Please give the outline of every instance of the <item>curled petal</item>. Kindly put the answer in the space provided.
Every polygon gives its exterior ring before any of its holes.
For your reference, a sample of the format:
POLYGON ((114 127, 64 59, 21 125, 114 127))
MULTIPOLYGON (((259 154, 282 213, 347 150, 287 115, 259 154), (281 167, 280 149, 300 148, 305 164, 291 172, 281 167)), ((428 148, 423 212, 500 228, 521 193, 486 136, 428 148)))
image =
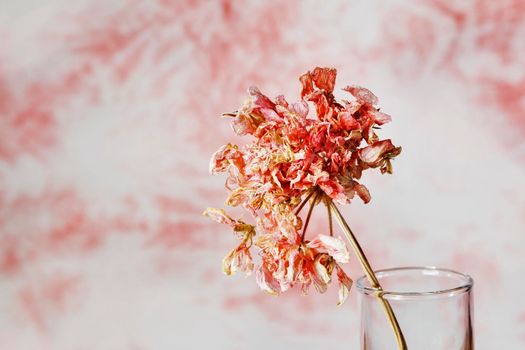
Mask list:
POLYGON ((313 147, 317 148, 321 148, 326 144, 326 140, 328 135, 326 126, 323 126, 311 131, 309 137, 309 141, 312 146, 313 147))
POLYGON ((230 169, 228 177, 226 178, 225 185, 226 189, 230 190, 228 191, 232 191, 235 189, 240 186, 241 180, 235 173, 230 170, 232 169, 230 169))
POLYGON ((294 243, 298 240, 300 236, 298 232, 302 225, 301 219, 291 212, 290 214, 279 217, 277 221, 278 226, 278 230, 282 236, 286 238, 289 242, 294 243))
POLYGON ((240 220, 238 220, 234 225, 234 231, 239 239, 243 239, 245 243, 246 242, 251 241, 251 240, 255 234, 255 226, 248 224, 247 224, 240 220))
POLYGON ((303 100, 300 100, 300 101, 293 103, 290 107, 290 111, 295 113, 300 116, 304 118, 308 115, 309 109, 307 102, 303 100))
POLYGON ((209 169, 210 173, 214 175, 227 169, 232 165, 236 166, 241 172, 244 166, 243 153, 239 151, 236 145, 226 144, 214 153, 212 157, 209 165, 209 169))
POLYGON ((324 279, 328 275, 324 266, 320 264, 316 264, 318 265, 315 265, 315 271, 312 277, 312 279, 315 289, 320 293, 324 293, 327 291, 328 287, 328 282, 325 282, 324 279))
POLYGON ((235 258, 235 256, 237 248, 233 248, 223 259, 222 264, 223 272, 228 276, 230 276, 232 273, 232 265, 235 258))
MULTIPOLYGON (((274 235, 270 234, 260 234, 262 235, 258 235, 255 245, 261 249, 261 250, 266 251, 271 249, 275 247, 276 244, 274 235)), ((260 226, 258 226, 264 230, 268 228, 260 226)), ((261 221, 261 225, 264 225, 265 223, 261 221)))
POLYGON ((278 95, 275 99, 276 106, 277 105, 287 108, 285 107, 288 107, 288 102, 286 100, 284 95, 278 95))
POLYGON ((378 102, 378 98, 369 90, 363 87, 352 85, 353 86, 348 86, 342 90, 347 91, 355 97, 359 103, 372 105, 376 105, 378 102))
POLYGON ((351 113, 352 115, 358 111, 362 106, 362 104, 356 101, 352 101, 348 102, 347 100, 347 102, 344 109, 347 112, 351 113))
POLYGON ((278 266, 277 270, 273 273, 273 277, 279 282, 280 289, 280 293, 287 291, 291 286, 291 284, 290 280, 288 280, 286 272, 286 267, 287 261, 284 259, 280 259, 282 260, 278 261, 278 266))
POLYGON ((381 166, 385 159, 392 158, 398 155, 401 151, 401 147, 396 147, 392 144, 391 140, 388 139, 386 140, 376 142, 371 145, 364 148, 360 150, 358 154, 360 159, 370 167, 376 167, 381 166))
POLYGON ((275 111, 273 109, 265 108, 261 108, 260 110, 261 114, 265 117, 266 120, 271 121, 277 122, 281 122, 283 118, 275 111))
POLYGON ((348 131, 353 130, 358 130, 362 127, 361 126, 357 120, 353 118, 352 114, 349 112, 346 111, 339 113, 338 118, 339 118, 339 122, 341 126, 343 129, 348 131))
POLYGON ((226 204, 234 207, 239 205, 244 204, 249 202, 251 198, 246 188, 242 187, 240 187, 233 190, 228 197, 226 201, 226 204))
POLYGON ((260 288, 264 291, 272 295, 279 295, 281 288, 278 281, 274 278, 270 272, 262 264, 256 271, 256 281, 260 288))
POLYGON ((354 188, 356 192, 363 201, 365 204, 369 202, 370 202, 371 198, 370 192, 368 191, 367 187, 361 184, 357 183, 356 184, 354 187, 354 188))
POLYGON ((224 210, 220 209, 212 208, 207 208, 203 213, 203 215, 208 217, 217 222, 227 224, 233 227, 236 223, 236 221, 226 214, 224 210))
POLYGON ((331 282, 331 274, 327 266, 326 266, 328 258, 325 254, 319 254, 316 258, 314 262, 314 268, 316 279, 326 286, 331 282))
POLYGON ((340 178, 340 180, 342 184, 345 189, 345 194, 346 194, 348 198, 352 199, 354 196, 356 192, 361 199, 362 199, 365 204, 369 202, 371 200, 371 196, 368 190, 364 185, 360 184, 356 181, 355 180, 343 177, 344 178, 340 178))
POLYGON ((301 270, 302 266, 302 256, 299 251, 296 247, 289 246, 286 252, 281 252, 282 255, 277 270, 273 273, 273 277, 279 282, 280 288, 280 292, 284 292, 294 285, 301 270))
POLYGON ((331 198, 335 201, 339 203, 344 204, 348 202, 348 199, 345 194, 344 188, 336 181, 329 179, 330 180, 322 181, 318 181, 318 184, 321 189, 331 198))
POLYGON ((290 185, 292 186, 300 181, 304 178, 306 174, 305 172, 301 170, 297 170, 294 175, 292 175, 293 173, 288 174, 291 175, 290 180, 290 185))
POLYGON ((233 117, 231 124, 233 129, 235 133, 241 136, 248 134, 253 134, 259 125, 264 121, 264 117, 257 112, 258 107, 254 105, 253 98, 251 98, 246 100, 242 108, 238 110, 236 114, 227 114, 223 115, 233 117))
POLYGON ((319 120, 324 121, 332 116, 333 112, 333 108, 331 107, 329 102, 325 95, 326 94, 321 93, 317 91, 313 93, 308 96, 308 100, 315 103, 317 116, 319 120))
POLYGON ((244 223, 242 220, 235 220, 226 214, 224 210, 220 209, 212 208, 207 208, 203 214, 204 215, 209 217, 213 220, 217 222, 226 224, 232 227, 234 232, 238 239, 242 239, 244 245, 249 242, 250 246, 252 238, 255 234, 255 227, 252 225, 244 223))
POLYGON ((299 274, 302 268, 303 261, 301 255, 300 255, 298 250, 294 249, 289 252, 288 257, 288 264, 287 273, 286 277, 288 281, 292 282, 292 283, 296 281, 299 274))
POLYGON ((311 76, 310 72, 306 72, 306 73, 302 75, 299 79, 302 85, 301 97, 303 98, 308 95, 309 95, 314 91, 313 84, 312 76, 311 76))
POLYGON ((254 269, 254 265, 253 260, 251 254, 249 250, 243 242, 242 244, 237 247, 233 249, 227 254, 223 260, 223 272, 229 276, 239 270, 240 270, 246 273, 246 275, 250 275, 254 269))
POLYGON ((337 72, 335 68, 324 68, 316 67, 311 74, 314 82, 317 87, 324 90, 330 94, 334 89, 337 72))
POLYGON ((337 306, 339 306, 343 304, 346 300, 349 294, 349 292, 352 286, 353 282, 346 274, 343 270, 339 265, 336 265, 337 276, 339 284, 338 297, 338 301, 337 306))
POLYGON ((235 133, 241 136, 248 134, 252 134, 256 131, 258 126, 262 123, 263 119, 262 117, 251 113, 251 112, 247 113, 244 111, 239 111, 235 117, 232 121, 232 127, 235 133))
POLYGON ((309 294, 308 293, 312 280, 311 282, 311 279, 308 280, 303 282, 301 288, 301 295, 305 296, 309 294))
POLYGON ((335 174, 339 173, 340 168, 342 165, 341 160, 341 155, 338 153, 333 153, 331 157, 331 161, 330 172, 335 174))
POLYGON ((333 259, 339 263, 348 263, 350 256, 344 241, 340 238, 333 237, 325 235, 318 235, 315 239, 307 243, 307 247, 313 248, 322 253, 326 253, 330 255, 333 259))
POLYGON ((247 249, 240 254, 239 262, 240 260, 240 267, 242 271, 249 275, 253 272, 254 266, 253 260, 250 251, 247 249))
POLYGON ((378 125, 382 125, 392 121, 392 120, 391 116, 385 113, 373 109, 373 110, 371 113, 375 122, 378 125))
POLYGON ((386 159, 384 163, 382 165, 380 169, 380 170, 382 174, 387 173, 392 174, 393 172, 392 165, 390 159, 386 159))
POLYGON ((261 93, 259 89, 257 87, 253 86, 248 89, 248 91, 249 95, 253 97, 254 101, 253 101, 255 106, 263 108, 274 109, 276 104, 272 102, 268 97, 261 93))

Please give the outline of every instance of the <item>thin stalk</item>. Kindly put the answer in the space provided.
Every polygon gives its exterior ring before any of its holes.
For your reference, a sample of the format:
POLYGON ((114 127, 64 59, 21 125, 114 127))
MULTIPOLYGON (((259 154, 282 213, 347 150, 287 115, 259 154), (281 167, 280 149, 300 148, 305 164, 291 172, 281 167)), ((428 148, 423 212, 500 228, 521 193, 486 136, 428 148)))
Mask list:
POLYGON ((298 215, 303 208, 311 197, 315 192, 316 191, 312 190, 301 203, 297 209, 296 208, 295 215, 298 215))
POLYGON ((313 210, 316 205, 316 202, 319 196, 319 192, 317 191, 313 191, 312 193, 316 192, 315 193, 315 195, 310 205, 306 219, 305 223, 303 227, 303 231, 301 237, 301 241, 304 242, 304 240, 307 229, 313 210))
POLYGON ((329 198, 327 197, 326 196, 324 202, 325 204, 327 209, 329 228, 329 233, 332 238, 333 236, 333 223, 332 212, 330 208, 329 202, 329 198))
POLYGON ((327 199, 328 204, 338 223, 345 234, 353 249, 360 263, 364 270, 368 280, 372 287, 380 291, 377 295, 379 301, 395 334, 399 350, 407 350, 406 342, 395 315, 389 302, 383 297, 382 293, 383 290, 373 270, 355 236, 346 222, 335 204, 331 199, 327 199))

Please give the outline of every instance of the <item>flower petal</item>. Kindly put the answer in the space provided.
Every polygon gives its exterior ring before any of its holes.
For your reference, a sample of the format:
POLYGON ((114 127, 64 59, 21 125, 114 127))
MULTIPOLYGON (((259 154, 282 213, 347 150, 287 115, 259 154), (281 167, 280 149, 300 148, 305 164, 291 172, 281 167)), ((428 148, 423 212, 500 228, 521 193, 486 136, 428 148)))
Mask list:
POLYGON ((288 102, 286 100, 284 95, 278 95, 275 99, 276 106, 277 105, 287 108, 285 107, 288 107, 288 102))
POLYGON ((357 100, 359 102, 363 104, 376 105, 378 102, 378 98, 369 90, 363 87, 357 86, 358 85, 353 85, 351 86, 347 86, 347 87, 343 89, 353 95, 357 100))
POLYGON ((239 246, 233 249, 224 257, 223 262, 223 272, 229 276, 239 270, 245 272, 247 276, 251 274, 253 270, 254 266, 253 261, 251 254, 249 250, 243 242, 239 246))
POLYGON ((249 95, 253 97, 254 99, 254 104, 255 106, 264 108, 273 109, 275 108, 275 103, 272 102, 268 97, 261 93, 259 89, 255 86, 251 86, 248 90, 249 95))
POLYGON ((248 277, 253 272, 254 266, 253 259, 249 250, 247 247, 243 247, 239 252, 238 256, 237 256, 239 264, 238 265, 241 271, 245 272, 248 277))
POLYGON ((235 255, 238 248, 234 248, 223 258, 222 265, 223 272, 228 276, 232 275, 233 264, 235 259, 235 255))
POLYGON ((348 131, 353 130, 359 130, 361 126, 360 126, 359 122, 355 119, 353 117, 351 113, 346 111, 342 111, 344 112, 340 112, 338 116, 340 124, 343 129, 348 131))
POLYGON ((312 93, 314 91, 313 84, 312 76, 311 76, 310 72, 306 72, 305 74, 301 75, 299 79, 302 85, 301 98, 303 98, 308 95, 312 93))
POLYGON ((385 113, 373 109, 373 110, 371 113, 374 119, 374 120, 377 125, 382 125, 392 121, 390 120, 392 120, 391 116, 385 113))
POLYGON ((240 171, 244 168, 243 152, 239 151, 236 145, 226 144, 214 153, 210 161, 209 168, 210 173, 214 175, 224 171, 230 167, 230 165, 235 165, 240 171))
POLYGON ((279 284, 277 280, 275 280, 271 273, 262 265, 256 270, 256 281, 260 288, 264 291, 272 295, 279 295, 281 289, 279 284))
POLYGON ((240 110, 236 115, 232 121, 231 125, 235 133, 241 136, 248 134, 253 134, 264 119, 262 116, 257 116, 251 113, 251 111, 247 112, 240 110))
POLYGON ((321 254, 317 256, 314 262, 314 268, 315 274, 319 281, 320 281, 326 285, 330 283, 331 281, 331 277, 326 266, 323 264, 323 260, 326 260, 326 255, 321 254))
POLYGON ((306 118, 308 114, 309 110, 309 108, 307 102, 303 100, 299 100, 301 101, 295 102, 290 106, 290 111, 295 113, 300 116, 304 118, 306 118))
POLYGON ((340 263, 346 263, 350 260, 350 255, 344 242, 341 238, 338 238, 325 235, 318 235, 315 239, 307 243, 307 247, 313 248, 322 253, 327 253, 334 258, 334 260, 340 263))
POLYGON ((290 251, 288 255, 288 261, 287 274, 286 276, 288 280, 292 283, 296 281, 297 277, 301 270, 303 261, 301 255, 299 254, 299 250, 295 249, 291 251, 290 251))
POLYGON ((215 208, 207 208, 203 213, 203 215, 208 217, 217 222, 220 223, 229 224, 227 225, 234 226, 237 222, 229 216, 228 216, 224 210, 215 208))
POLYGON ((346 300, 349 294, 349 292, 352 286, 353 282, 346 274, 343 270, 339 265, 336 265, 337 276, 339 284, 338 297, 338 301, 337 306, 341 306, 346 300))
POLYGON ((354 187, 355 190, 359 196, 363 201, 365 204, 369 202, 370 202, 371 198, 370 192, 368 191, 367 187, 361 184, 357 183, 356 183, 354 187))
POLYGON ((277 122, 281 122, 283 119, 275 110, 268 108, 261 108, 260 110, 261 114, 265 117, 266 120, 271 121, 277 122))
POLYGON ((348 202, 348 198, 346 196, 344 192, 344 188, 336 181, 329 179, 325 181, 318 181, 317 183, 322 190, 331 198, 335 201, 342 204, 346 204, 348 202))
POLYGON ((311 74, 314 82, 317 87, 324 90, 330 94, 334 89, 337 72, 335 68, 326 68, 316 67, 311 74))
POLYGON ((399 154, 401 150, 399 147, 395 147, 392 143, 390 139, 385 140, 376 142, 371 145, 359 150, 358 154, 360 159, 370 167, 375 167, 380 166, 385 157, 393 157, 399 154))

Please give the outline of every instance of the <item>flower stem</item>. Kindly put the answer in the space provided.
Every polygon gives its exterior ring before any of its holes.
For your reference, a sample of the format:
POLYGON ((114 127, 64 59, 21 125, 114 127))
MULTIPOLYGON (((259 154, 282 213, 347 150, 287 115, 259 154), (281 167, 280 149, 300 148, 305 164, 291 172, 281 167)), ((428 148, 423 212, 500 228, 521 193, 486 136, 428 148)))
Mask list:
POLYGON ((325 206, 326 204, 328 218, 329 228, 329 233, 332 238, 333 236, 333 223, 332 212, 330 208, 330 203, 331 199, 329 197, 325 196, 324 200, 325 206))
POLYGON ((316 191, 312 190, 300 204, 297 208, 294 214, 297 215, 298 215, 303 208, 309 200, 311 197, 316 191))
POLYGON ((303 225, 303 230, 301 238, 301 242, 304 242, 305 235, 313 210, 316 205, 317 200, 320 194, 318 191, 315 191, 315 195, 310 205, 309 209, 304 226, 303 225))
POLYGON ((327 202, 338 223, 345 234, 354 251, 358 258, 360 263, 364 270, 368 280, 372 287, 380 291, 377 295, 379 301, 395 334, 399 350, 407 350, 406 342, 395 315, 389 302, 383 297, 382 292, 383 290, 373 270, 355 236, 346 222, 335 204, 331 199, 327 199, 327 202))

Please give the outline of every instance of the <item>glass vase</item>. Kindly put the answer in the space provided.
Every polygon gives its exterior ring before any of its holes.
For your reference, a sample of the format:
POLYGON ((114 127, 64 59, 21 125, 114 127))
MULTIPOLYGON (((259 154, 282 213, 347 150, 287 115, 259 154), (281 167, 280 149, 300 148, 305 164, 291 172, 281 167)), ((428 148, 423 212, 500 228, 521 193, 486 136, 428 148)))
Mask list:
POLYGON ((382 286, 383 292, 371 287, 364 275, 355 284, 359 292, 361 315, 361 350, 393 350, 397 348, 395 336, 378 299, 379 294, 390 303, 405 338, 408 350, 469 350, 474 349, 472 321, 472 293, 473 281, 470 276, 450 270, 431 267, 403 267, 376 271, 376 275, 382 286))

